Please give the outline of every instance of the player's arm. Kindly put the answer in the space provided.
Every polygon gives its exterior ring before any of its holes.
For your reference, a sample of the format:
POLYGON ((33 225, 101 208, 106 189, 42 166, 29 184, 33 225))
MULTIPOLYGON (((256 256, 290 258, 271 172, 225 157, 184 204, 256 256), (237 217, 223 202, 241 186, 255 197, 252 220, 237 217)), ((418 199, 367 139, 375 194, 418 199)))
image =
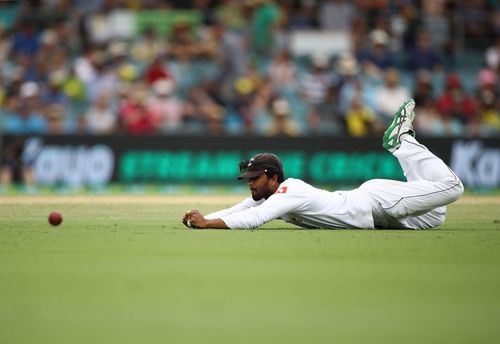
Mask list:
POLYGON ((190 210, 184 215, 183 222, 187 227, 201 229, 227 229, 229 228, 222 219, 218 218, 212 219, 208 219, 201 214, 198 210, 190 210))
MULTIPOLYGON (((185 216, 183 221, 185 225, 192 228, 196 228, 245 229, 249 229, 256 228, 269 221, 280 218, 285 214, 298 209, 302 206, 304 201, 300 195, 282 194, 275 194, 264 202, 259 202, 260 204, 252 207, 242 206, 239 211, 231 211, 229 215, 221 214, 221 217, 207 218, 208 215, 204 217, 199 211, 195 210, 188 211, 185 216)), ((218 215, 221 213, 214 213, 210 216, 218 215)))
POLYGON ((303 198, 299 195, 283 194, 275 194, 261 204, 255 207, 249 208, 242 211, 221 217, 226 226, 232 229, 251 229, 256 228, 274 219, 279 219, 284 215, 290 212, 296 211, 302 207, 304 202, 303 198))
POLYGON ((254 201, 251 196, 247 198, 235 205, 229 208, 224 209, 214 212, 204 216, 197 210, 190 210, 186 212, 184 216, 182 221, 185 226, 192 228, 212 228, 227 229, 228 227, 225 223, 221 218, 230 214, 237 213, 246 209, 262 204, 264 200, 258 201, 254 201), (193 215, 196 219, 192 219, 193 215))
POLYGON ((229 208, 224 209, 205 215, 206 220, 207 219, 212 219, 221 218, 228 215, 242 211, 246 209, 254 207, 259 205, 263 203, 264 200, 258 201, 254 201, 251 197, 247 197, 247 198, 233 206, 229 208))

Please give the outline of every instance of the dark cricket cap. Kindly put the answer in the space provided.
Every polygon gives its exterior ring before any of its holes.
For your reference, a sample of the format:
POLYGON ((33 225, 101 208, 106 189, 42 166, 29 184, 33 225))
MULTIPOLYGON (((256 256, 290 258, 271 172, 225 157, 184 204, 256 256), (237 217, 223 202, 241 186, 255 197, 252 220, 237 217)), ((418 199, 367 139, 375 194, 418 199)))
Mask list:
POLYGON ((261 153, 254 156, 248 161, 240 163, 240 172, 242 172, 238 177, 239 180, 253 178, 267 172, 274 172, 280 176, 283 176, 283 170, 282 163, 279 157, 271 153, 261 153))

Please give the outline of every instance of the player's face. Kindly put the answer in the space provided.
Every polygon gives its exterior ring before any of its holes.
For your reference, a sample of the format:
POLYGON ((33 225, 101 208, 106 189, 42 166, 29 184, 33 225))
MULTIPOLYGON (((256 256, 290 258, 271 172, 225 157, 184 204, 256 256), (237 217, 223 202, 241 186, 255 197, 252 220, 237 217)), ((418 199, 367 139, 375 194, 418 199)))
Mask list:
POLYGON ((248 179, 248 185, 251 192, 252 198, 256 201, 260 200, 264 197, 266 199, 272 195, 276 190, 273 189, 273 179, 271 179, 264 173, 260 175, 260 176, 248 179))

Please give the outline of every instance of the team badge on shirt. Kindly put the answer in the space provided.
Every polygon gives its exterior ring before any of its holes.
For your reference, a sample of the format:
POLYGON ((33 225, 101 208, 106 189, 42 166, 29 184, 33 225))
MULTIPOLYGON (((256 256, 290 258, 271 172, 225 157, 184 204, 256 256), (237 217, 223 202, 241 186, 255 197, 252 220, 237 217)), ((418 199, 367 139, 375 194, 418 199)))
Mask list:
POLYGON ((276 194, 283 194, 287 192, 288 187, 284 186, 286 187, 282 187, 278 189, 275 193, 276 194))

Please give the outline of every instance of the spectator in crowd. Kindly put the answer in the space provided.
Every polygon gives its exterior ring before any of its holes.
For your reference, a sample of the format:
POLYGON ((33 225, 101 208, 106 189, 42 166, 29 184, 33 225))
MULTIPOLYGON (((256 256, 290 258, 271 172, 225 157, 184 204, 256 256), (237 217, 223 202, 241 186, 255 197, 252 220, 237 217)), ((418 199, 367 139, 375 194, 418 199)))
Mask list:
POLYGON ((48 78, 48 83, 42 91, 40 99, 43 105, 47 106, 51 104, 59 104, 68 107, 69 101, 63 89, 63 84, 65 80, 64 72, 60 71, 57 71, 50 74, 48 78))
POLYGON ((19 66, 23 69, 25 81, 33 81, 41 85, 47 83, 48 79, 48 59, 39 55, 35 55, 19 54, 18 56, 19 66))
POLYGON ((462 85, 460 78, 457 74, 452 73, 447 76, 445 91, 436 99, 436 105, 439 112, 444 118, 456 119, 460 121, 463 126, 465 126, 477 120, 476 115, 476 104, 473 98, 467 94, 462 85))
POLYGON ((296 66, 289 51, 283 50, 275 55, 268 68, 268 73, 270 80, 274 87, 278 92, 282 92, 288 94, 292 93, 296 91, 297 71, 296 66))
POLYGON ((491 32, 491 23, 489 20, 490 17, 489 12, 495 10, 484 0, 467 0, 469 1, 464 1, 459 4, 461 18, 463 22, 465 38, 470 46, 475 47, 483 47, 487 45, 487 39, 490 38, 488 34, 491 32))
POLYGON ((200 46, 199 42, 196 37, 191 26, 189 22, 177 22, 174 26, 168 42, 168 52, 169 56, 175 60, 180 61, 189 61, 195 57, 200 51, 200 46))
POLYGON ((76 76, 74 69, 70 69, 69 74, 64 80, 62 85, 62 89, 64 93, 69 104, 67 111, 70 117, 74 119, 83 114, 88 107, 86 99, 85 86, 81 80, 76 76))
POLYGON ((393 48, 396 52, 411 49, 414 45, 417 28, 420 24, 416 7, 414 3, 410 1, 405 1, 394 8, 394 12, 389 19, 390 20, 391 34, 393 38, 393 48))
POLYGON ((86 84, 86 93, 88 97, 88 102, 93 102, 97 97, 100 93, 106 92, 114 95, 114 93, 117 89, 120 81, 119 79, 120 77, 109 59, 107 59, 103 56, 96 61, 96 75, 94 79, 86 84))
POLYGON ((388 8, 390 4, 390 2, 386 0, 370 1, 360 0, 362 1, 356 1, 357 9, 362 12, 369 27, 375 27, 378 20, 380 19, 382 15, 388 12, 388 8))
POLYGON ((310 131, 319 133, 338 132, 340 126, 336 122, 336 110, 335 106, 337 81, 335 77, 329 70, 330 61, 329 56, 317 54, 312 59, 310 69, 302 78, 300 88, 300 92, 304 100, 308 107, 308 121, 310 131))
POLYGON ((390 123, 393 117, 393 113, 397 110, 399 106, 398 104, 402 104, 406 99, 410 98, 410 90, 405 86, 400 83, 400 75, 398 70, 394 68, 389 68, 384 73, 384 84, 383 84, 376 88, 375 92, 376 106, 376 111, 383 121, 384 126, 390 123))
POLYGON ((191 23, 187 21, 178 21, 175 25, 172 32, 168 46, 168 54, 173 58, 178 61, 188 62, 194 59, 203 57, 210 58, 217 58, 218 52, 214 46, 208 42, 204 42, 197 34, 195 29, 191 23))
POLYGON ((168 68, 165 63, 162 55, 155 56, 150 65, 148 65, 144 73, 144 80, 150 87, 158 81, 166 79, 171 80, 173 79, 173 76, 168 68))
POLYGON ((137 83, 129 88, 125 98, 120 105, 119 114, 118 114, 122 129, 125 133, 132 134, 151 134, 156 132, 155 121, 154 121, 152 112, 147 108, 146 103, 148 96, 148 92, 146 86, 141 83, 137 83))
POLYGON ((41 32, 40 36, 40 40, 38 52, 40 55, 46 57, 44 58, 52 59, 54 54, 56 54, 60 49, 64 49, 63 46, 58 44, 58 37, 56 33, 53 29, 46 29, 41 32))
POLYGON ((420 32, 417 37, 416 46, 413 48, 405 52, 406 58, 406 68, 410 71, 414 73, 423 70, 425 71, 436 72, 443 68, 443 60, 437 50, 432 47, 429 35, 425 32, 420 32))
POLYGON ((156 128, 163 133, 173 133, 181 130, 183 119, 183 103, 174 95, 175 85, 171 79, 159 79, 152 85, 153 95, 147 100, 147 107, 151 113, 156 128))
POLYGON ((212 47, 214 59, 214 63, 217 63, 222 69, 219 78, 222 81, 221 88, 225 88, 233 82, 236 77, 244 73, 246 68, 247 60, 245 41, 241 33, 229 30, 224 26, 223 22, 219 22, 217 21, 212 24, 208 30, 206 30, 206 42, 212 47))
POLYGON ((156 30, 152 27, 146 27, 143 32, 141 36, 134 40, 131 47, 130 52, 131 57, 134 61, 142 66, 153 64, 156 59, 160 56, 165 55, 166 50, 165 41, 158 37, 156 30))
POLYGON ((488 67, 496 71, 500 71, 500 35, 496 35, 498 36, 496 37, 493 45, 491 45, 486 49, 485 56, 486 63, 488 67))
POLYGON ((129 47, 128 43, 121 41, 113 41, 108 45, 107 52, 107 58, 106 62, 107 70, 107 74, 111 76, 115 76, 114 80, 110 78, 105 82, 134 82, 140 78, 138 67, 130 60, 129 47))
POLYGON ((233 91, 228 104, 228 111, 227 118, 229 125, 228 129, 232 132, 250 134, 255 133, 254 122, 256 115, 255 107, 254 105, 257 92, 257 85, 261 86, 262 84, 261 79, 255 80, 248 77, 240 77, 235 80, 233 86, 233 91))
POLYGON ((272 0, 247 0, 253 7, 250 25, 250 34, 251 52, 257 60, 262 59, 265 64, 272 56, 275 45, 275 35, 283 17, 279 6, 272 0))
POLYGON ((68 128, 69 122, 68 124, 66 113, 66 108, 60 103, 49 103, 44 110, 47 123, 47 134, 61 134, 70 132, 72 128, 68 128))
POLYGON ((0 107, 0 129, 6 132, 13 129, 8 128, 14 124, 5 125, 8 122, 13 122, 15 117, 17 116, 17 112, 19 100, 18 94, 10 95, 6 92, 2 99, 2 103, 0 107))
POLYGON ((15 95, 8 100, 6 108, 10 110, 4 121, 4 132, 17 135, 43 133, 47 132, 47 122, 40 110, 39 99, 39 87, 34 81, 30 81, 23 83, 20 89, 19 99, 15 95))
POLYGON ((233 86, 234 90, 234 94, 229 104, 230 109, 233 111, 232 116, 233 120, 236 117, 242 127, 242 132, 249 134, 254 133, 258 131, 258 127, 255 126, 255 121, 260 109, 267 107, 272 91, 272 87, 266 81, 259 72, 255 64, 249 63, 247 66, 245 73, 236 79, 233 86))
POLYGON ((346 124, 347 132, 350 136, 357 137, 363 137, 367 136, 372 133, 380 131, 382 127, 377 123, 375 115, 372 110, 363 103, 363 98, 362 94, 357 93, 352 97, 351 101, 351 105, 346 115, 346 124))
POLYGON ((37 27, 34 21, 28 19, 24 19, 19 22, 19 28, 13 32, 12 38, 11 51, 14 56, 21 55, 19 54, 25 55, 32 56, 36 54, 39 48, 40 42, 40 31, 37 27))
POLYGON ((0 22, 0 64, 4 64, 4 63, 8 62, 8 58, 11 51, 11 47, 12 43, 10 39, 10 35, 8 30, 6 28, 3 23, 0 22))
POLYGON ((48 81, 53 73, 66 75, 68 72, 68 66, 70 63, 67 46, 66 44, 59 44, 60 38, 56 30, 48 29, 43 31, 41 40, 41 44, 37 55, 40 59, 34 59, 43 66, 45 73, 49 76, 48 81))
POLYGON ((456 134, 456 130, 461 131, 461 127, 456 125, 458 124, 451 119, 441 116, 437 110, 435 102, 430 98, 424 98, 424 100, 419 107, 414 110, 418 113, 415 119, 414 124, 415 130, 418 130, 419 135, 426 136, 440 136, 456 134))
POLYGON ((500 130, 500 97, 497 88, 497 74, 493 70, 485 68, 479 72, 477 77, 479 88, 477 92, 478 114, 478 121, 480 126, 479 130, 481 134, 490 135, 494 132, 500 130))
MULTIPOLYGON (((286 19, 286 26, 288 30, 308 30, 316 28, 318 25, 316 7, 316 2, 309 0, 299 1, 295 8, 288 8, 289 12, 285 15, 285 11, 281 11, 282 23, 285 23, 286 19)), ((289 4, 292 6, 295 4, 291 3, 289 4)))
POLYGON ((206 91, 203 86, 195 86, 190 91, 184 107, 184 122, 187 126, 187 131, 201 133, 201 132, 214 134, 220 134, 223 130, 223 111, 210 96, 206 91))
POLYGON ((327 0, 319 3, 319 19, 320 27, 325 30, 344 31, 342 32, 350 33, 356 14, 356 10, 351 1, 343 0, 327 0))
POLYGON ((18 96, 20 92, 21 85, 24 83, 25 79, 24 73, 24 69, 19 66, 8 68, 8 72, 3 73, 3 79, 5 83, 4 87, 5 93, 5 97, 18 96))
POLYGON ((98 71, 98 67, 103 61, 104 57, 103 52, 96 47, 91 46, 84 49, 83 53, 74 60, 74 70, 77 77, 86 87, 97 79, 98 71))
POLYGON ((203 43, 205 54, 205 58, 208 58, 214 65, 218 65, 226 63, 229 57, 224 54, 229 54, 233 53, 232 48, 235 48, 234 54, 239 53, 239 46, 232 44, 235 42, 230 42, 225 34, 226 30, 222 24, 218 22, 211 22, 211 24, 201 31, 200 37, 203 43))
POLYGON ((271 121, 268 125, 267 130, 267 136, 281 136, 294 137, 298 136, 300 132, 297 125, 293 120, 290 113, 291 111, 289 103, 283 98, 274 99, 271 103, 271 121))
POLYGON ((350 53, 344 53, 337 59, 336 70, 340 77, 339 96, 338 104, 339 110, 342 114, 347 114, 347 113, 351 107, 352 100, 354 96, 359 94, 362 98, 364 105, 372 109, 375 107, 374 98, 374 88, 371 84, 362 82, 363 81, 359 64, 355 57, 350 53))
POLYGON ((213 1, 211 0, 190 0, 191 3, 189 7, 193 10, 198 12, 202 17, 202 25, 205 26, 210 26, 213 22, 215 17, 214 10, 213 1))
POLYGON ((442 54, 451 50, 454 43, 452 42, 450 34, 451 29, 450 16, 447 10, 447 0, 424 0, 422 3, 422 26, 416 38, 417 45, 421 44, 419 35, 423 34, 427 35, 426 40, 429 40, 425 44, 438 53, 442 54))
POLYGON ((97 96, 90 108, 83 115, 84 119, 85 131, 95 135, 109 134, 115 132, 117 128, 117 115, 114 111, 110 100, 111 94, 107 92, 103 92, 97 96))
POLYGON ((434 102, 434 96, 432 78, 432 73, 426 70, 421 70, 416 74, 415 79, 414 94, 413 98, 416 103, 416 110, 417 114, 420 107, 419 103, 423 106, 429 102, 427 101, 434 102))
POLYGON ((369 75, 377 77, 381 75, 386 69, 395 67, 395 62, 392 54, 389 49, 389 37, 388 33, 380 29, 375 29, 368 36, 368 47, 360 52, 357 57, 363 67, 364 72, 369 75))
POLYGON ((248 24, 248 20, 245 16, 242 1, 226 0, 221 0, 215 9, 215 20, 218 22, 230 31, 234 33, 243 33, 246 29, 248 24))

